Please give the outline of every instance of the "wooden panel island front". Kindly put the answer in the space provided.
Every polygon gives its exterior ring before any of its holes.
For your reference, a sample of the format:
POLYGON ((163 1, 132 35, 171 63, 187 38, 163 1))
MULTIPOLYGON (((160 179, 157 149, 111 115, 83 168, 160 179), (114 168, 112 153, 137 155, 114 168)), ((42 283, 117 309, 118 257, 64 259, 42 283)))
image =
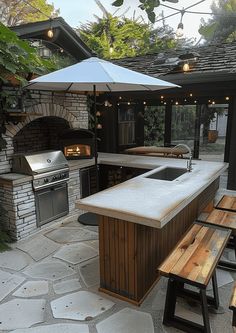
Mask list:
POLYGON ((219 186, 219 176, 227 167, 226 163, 194 161, 193 170, 185 173, 172 181, 148 178, 152 174, 167 167, 176 168, 186 168, 186 160, 178 159, 123 155, 119 154, 99 154, 99 163, 151 169, 151 171, 108 189, 78 201, 76 206, 82 209, 99 214, 99 240, 100 262, 100 290, 114 296, 138 305, 142 302, 159 277, 157 268, 173 248, 187 229, 193 222, 204 208, 212 201, 219 186))

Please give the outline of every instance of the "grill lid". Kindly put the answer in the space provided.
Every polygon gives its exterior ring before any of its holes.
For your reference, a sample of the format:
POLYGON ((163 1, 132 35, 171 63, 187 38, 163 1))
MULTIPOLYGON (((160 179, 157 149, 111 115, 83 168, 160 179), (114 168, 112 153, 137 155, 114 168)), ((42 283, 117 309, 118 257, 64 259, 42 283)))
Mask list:
POLYGON ((31 175, 38 174, 54 170, 57 170, 68 167, 68 162, 61 151, 43 151, 41 152, 25 154, 14 154, 13 159, 12 171, 17 173, 21 173, 31 175))

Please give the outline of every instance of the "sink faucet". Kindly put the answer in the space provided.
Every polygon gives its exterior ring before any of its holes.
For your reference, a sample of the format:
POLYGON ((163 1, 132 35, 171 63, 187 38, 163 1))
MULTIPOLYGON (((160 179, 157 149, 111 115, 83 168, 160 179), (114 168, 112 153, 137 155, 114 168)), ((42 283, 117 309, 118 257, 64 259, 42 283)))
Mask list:
POLYGON ((189 156, 189 160, 187 162, 187 171, 190 172, 192 171, 192 154, 191 149, 188 145, 180 143, 181 144, 177 144, 173 149, 174 149, 178 147, 182 147, 181 146, 186 148, 188 150, 189 156))

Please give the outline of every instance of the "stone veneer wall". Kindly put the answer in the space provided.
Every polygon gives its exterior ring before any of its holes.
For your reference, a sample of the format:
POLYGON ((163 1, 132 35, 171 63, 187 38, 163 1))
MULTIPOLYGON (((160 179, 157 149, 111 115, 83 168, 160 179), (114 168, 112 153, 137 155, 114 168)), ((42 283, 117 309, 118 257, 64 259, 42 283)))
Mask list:
POLYGON ((14 152, 13 141, 14 136, 29 123, 36 119, 44 117, 58 117, 63 119, 68 122, 70 128, 88 128, 88 115, 87 96, 83 95, 74 94, 42 92, 33 92, 31 95, 31 99, 26 99, 24 102, 24 106, 26 114, 28 113, 24 120, 16 124, 10 123, 6 124, 6 134, 3 136, 7 143, 6 148, 0 152, 0 174, 11 172, 12 156, 14 152))
MULTIPOLYGON (((36 224, 36 213, 34 192, 32 186, 32 180, 26 180, 19 184, 14 185, 14 183, 6 182, 0 183, 0 202, 3 208, 0 211, 0 219, 4 229, 9 232, 12 239, 17 240, 24 238, 35 232, 35 231, 39 229, 36 224)), ((79 209, 75 208, 75 203, 80 197, 80 184, 79 169, 76 168, 70 171, 70 178, 68 184, 69 208, 69 212, 68 216, 81 213, 79 209)), ((66 217, 63 217, 56 220, 59 222, 66 217)))
MULTIPOLYGON (((28 115, 23 121, 16 124, 10 123, 6 125, 7 130, 4 136, 7 142, 7 147, 0 154, 0 175, 11 172, 12 156, 14 152, 14 148, 13 144, 14 138, 23 128, 35 120, 44 117, 55 117, 63 119, 70 128, 88 128, 88 116, 87 97, 83 95, 71 94, 66 94, 42 92, 35 92, 31 94, 32 100, 25 100, 25 109, 28 115)), ((4 228, 9 231, 13 239, 18 240, 23 238, 37 231, 35 201, 31 178, 19 183, 9 180, 5 181, 0 179, 0 221, 4 228)), ((73 168, 70 172, 70 179, 68 184, 69 206, 69 215, 73 215, 80 212, 75 207, 75 201, 80 198, 80 181, 78 168, 73 168)), ((59 218, 58 222, 64 218, 59 218)))

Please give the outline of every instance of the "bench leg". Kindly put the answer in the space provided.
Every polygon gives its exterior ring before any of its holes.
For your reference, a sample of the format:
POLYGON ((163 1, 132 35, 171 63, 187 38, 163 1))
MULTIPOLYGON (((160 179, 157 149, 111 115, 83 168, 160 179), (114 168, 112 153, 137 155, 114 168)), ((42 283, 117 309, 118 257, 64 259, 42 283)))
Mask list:
POLYGON ((177 296, 176 291, 176 281, 172 279, 168 279, 168 284, 166 298, 164 314, 163 320, 163 324, 168 325, 166 326, 171 325, 171 322, 174 317, 177 296))
POLYGON ((200 289, 200 295, 201 301, 202 311, 204 326, 205 330, 204 331, 205 333, 209 333, 211 332, 209 319, 208 308, 207 301, 206 290, 200 289))
POLYGON ((233 310, 232 324, 233 327, 236 327, 236 310, 233 310))
POLYGON ((204 325, 201 325, 183 318, 176 316, 175 313, 177 295, 180 296, 181 292, 184 292, 183 283, 170 278, 169 277, 168 284, 166 298, 164 314, 163 319, 163 324, 167 326, 171 326, 190 333, 211 333, 209 320, 207 298, 205 289, 203 290, 201 289, 199 293, 194 293, 198 295, 198 300, 199 298, 201 303, 202 309, 203 321, 204 325))
POLYGON ((216 270, 215 270, 212 277, 213 294, 214 296, 215 308, 218 309, 219 307, 219 300, 218 287, 217 283, 216 270))

